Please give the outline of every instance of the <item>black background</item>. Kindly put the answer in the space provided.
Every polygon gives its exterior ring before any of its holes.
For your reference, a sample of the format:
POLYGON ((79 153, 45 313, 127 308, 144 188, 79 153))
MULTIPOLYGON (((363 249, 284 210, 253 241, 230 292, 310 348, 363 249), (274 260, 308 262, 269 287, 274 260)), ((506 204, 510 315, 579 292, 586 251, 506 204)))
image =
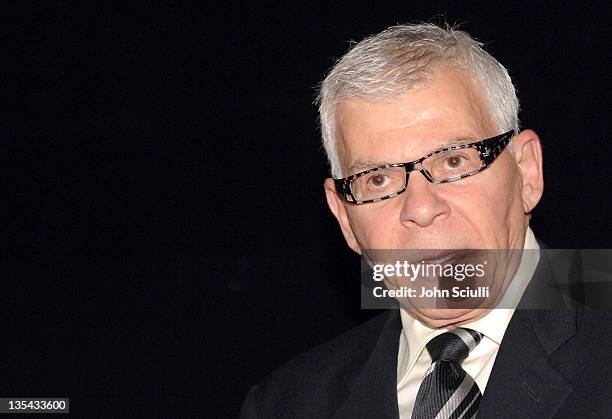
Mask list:
POLYGON ((327 174, 316 122, 315 86, 352 41, 393 24, 419 20, 465 22, 463 28, 480 40, 511 71, 522 103, 521 122, 541 134, 544 150, 546 192, 531 222, 536 235, 554 248, 610 248, 610 145, 608 135, 609 101, 609 13, 603 2, 580 6, 578 2, 524 2, 514 5, 480 1, 406 2, 393 6, 375 2, 363 5, 301 5, 240 3, 218 6, 171 3, 91 6, 63 2, 3 11, 0 24, 3 33, 2 224, 5 249, 2 253, 2 338, 0 342, 0 392, 2 396, 68 396, 72 411, 83 416, 200 415, 211 417, 235 417, 247 389, 284 361, 374 314, 360 311, 357 282, 359 259, 348 250, 325 203, 322 183, 327 174))

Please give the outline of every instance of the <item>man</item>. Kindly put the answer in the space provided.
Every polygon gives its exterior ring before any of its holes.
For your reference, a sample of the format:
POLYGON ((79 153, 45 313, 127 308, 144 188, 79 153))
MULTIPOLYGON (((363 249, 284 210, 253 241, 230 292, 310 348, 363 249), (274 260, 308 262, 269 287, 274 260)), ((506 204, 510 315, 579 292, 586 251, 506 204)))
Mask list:
MULTIPOLYGON (((361 255, 367 249, 524 249, 526 253, 508 281, 498 284, 499 298, 511 287, 515 293, 527 295, 548 273, 535 252, 540 247, 529 227, 529 217, 543 193, 542 153, 539 138, 533 130, 518 131, 518 101, 507 70, 466 33, 427 24, 394 26, 357 44, 337 62, 320 87, 320 115, 323 139, 333 176, 324 183, 327 201, 349 247, 361 255)), ((242 417, 432 418, 437 417, 557 417, 612 416, 609 387, 611 372, 602 345, 610 344, 610 314, 585 310, 537 310, 505 309, 478 306, 449 309, 402 305, 401 310, 392 310, 288 363, 251 390, 243 408, 242 417)))

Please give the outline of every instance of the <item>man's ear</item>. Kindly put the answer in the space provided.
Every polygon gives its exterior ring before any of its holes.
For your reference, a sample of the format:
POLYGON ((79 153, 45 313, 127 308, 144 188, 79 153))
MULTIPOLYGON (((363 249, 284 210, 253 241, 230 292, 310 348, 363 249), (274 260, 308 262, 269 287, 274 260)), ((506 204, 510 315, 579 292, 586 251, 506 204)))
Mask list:
POLYGON ((336 218, 346 241, 349 247, 357 253, 361 255, 361 249, 352 230, 344 202, 337 192, 332 178, 327 178, 324 183, 324 188, 328 205, 331 211, 336 218))
POLYGON ((543 164, 541 144, 538 135, 532 130, 525 130, 513 138, 514 157, 519 169, 522 179, 522 202, 525 213, 530 213, 538 203, 542 195, 544 186, 543 173, 543 164))

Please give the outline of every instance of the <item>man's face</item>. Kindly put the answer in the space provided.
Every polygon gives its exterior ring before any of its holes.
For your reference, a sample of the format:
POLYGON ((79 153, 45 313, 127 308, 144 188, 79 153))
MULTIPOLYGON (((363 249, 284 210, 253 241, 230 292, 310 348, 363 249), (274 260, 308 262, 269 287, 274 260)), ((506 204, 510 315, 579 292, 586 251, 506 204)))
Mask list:
MULTIPOLYGON (((475 175, 456 182, 441 184, 431 184, 418 172, 411 172, 406 192, 394 198, 364 205, 351 205, 344 202, 336 193, 331 179, 326 180, 326 190, 329 207, 338 219, 349 246, 358 253, 363 249, 522 249, 528 221, 528 213, 536 204, 542 192, 541 153, 537 137, 533 131, 525 131, 515 138, 516 156, 505 150, 490 167, 475 175)), ((338 146, 345 175, 353 174, 378 164, 414 161, 434 150, 462 140, 473 142, 499 134, 492 124, 490 113, 481 89, 466 72, 446 67, 439 67, 427 87, 397 97, 394 101, 385 103, 346 99, 338 105, 336 114, 338 146)), ((457 317, 448 313, 428 313, 433 316, 457 317)))

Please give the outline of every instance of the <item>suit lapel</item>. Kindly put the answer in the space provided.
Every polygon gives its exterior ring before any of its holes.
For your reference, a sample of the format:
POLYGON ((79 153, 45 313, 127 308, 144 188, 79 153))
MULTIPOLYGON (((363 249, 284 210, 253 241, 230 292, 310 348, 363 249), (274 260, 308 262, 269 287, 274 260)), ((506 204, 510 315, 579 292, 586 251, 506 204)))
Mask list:
MULTIPOLYGON (((572 385, 551 361, 551 355, 558 350, 563 350, 562 345, 573 338, 576 332, 576 309, 552 309, 530 310, 519 308, 515 312, 505 334, 481 402, 479 417, 535 417, 544 418, 553 416, 573 389, 572 385)), ((554 275, 549 264, 541 259, 535 275, 526 291, 524 300, 528 300, 540 286, 540 281, 553 279, 554 275)))
POLYGON ((400 332, 402 327, 398 309, 389 310, 389 318, 369 358, 351 386, 348 397, 335 413, 333 417, 342 418, 392 418, 397 419, 399 416, 397 394, 397 381, 396 374, 400 332))

